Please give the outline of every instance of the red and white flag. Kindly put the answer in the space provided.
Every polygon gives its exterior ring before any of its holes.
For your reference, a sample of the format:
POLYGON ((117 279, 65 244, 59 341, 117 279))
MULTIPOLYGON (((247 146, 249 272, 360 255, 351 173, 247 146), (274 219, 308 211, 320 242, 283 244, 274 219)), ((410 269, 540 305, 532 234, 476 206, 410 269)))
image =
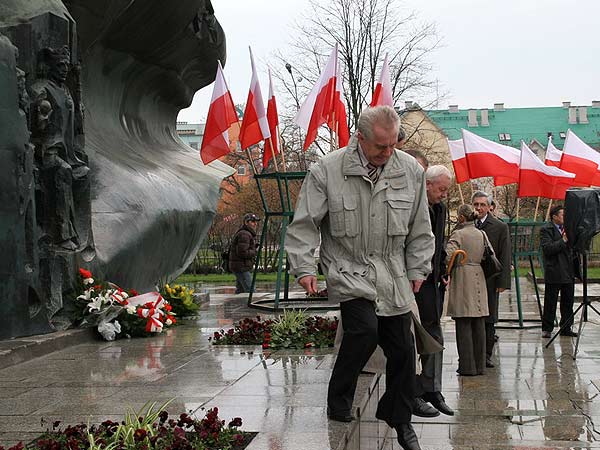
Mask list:
POLYGON ((575 183, 576 186, 589 186, 591 185, 600 186, 600 154, 595 150, 586 144, 569 129, 568 131, 563 149, 563 155, 561 161, 560 168, 566 171, 571 172, 576 174, 575 183))
POLYGON ((200 151, 200 155, 203 162, 207 164, 229 153, 230 151, 230 143, 228 131, 231 125, 238 123, 238 118, 234 103, 226 83, 220 61, 219 61, 210 105, 200 151))
POLYGON ((347 147, 349 140, 349 131, 347 123, 347 116, 342 94, 343 89, 342 84, 341 69, 338 63, 336 73, 336 85, 333 102, 333 114, 331 114, 328 120, 328 127, 338 136, 338 148, 347 147))
POLYGON ((269 71, 269 93, 267 105, 267 118, 270 134, 270 138, 265 143, 265 150, 263 154, 263 167, 266 168, 273 155, 279 154, 279 142, 277 128, 279 124, 276 100, 274 93, 270 69, 269 71), (272 147, 273 152, 270 151, 272 147))
POLYGON ((494 177, 494 185, 499 186, 518 182, 519 178, 519 173, 520 153, 517 149, 488 140, 466 130, 462 128, 463 143, 470 176, 473 179, 483 177, 494 177))
POLYGON ((560 167, 560 164, 562 156, 562 151, 556 148, 552 142, 552 138, 550 136, 548 143, 545 158, 545 165, 551 166, 560 167))
POLYGON ((382 67, 379 81, 376 86, 373 95, 370 105, 371 107, 383 105, 392 106, 393 108, 394 104, 392 93, 392 90, 390 72, 388 61, 388 55, 386 54, 382 67))
POLYGON ((467 162, 462 138, 458 140, 448 140, 448 144, 455 173, 457 183, 462 183, 470 180, 469 168, 467 162))
POLYGON ((521 155, 519 181, 517 197, 541 197, 553 199, 564 199, 568 188, 572 187, 575 174, 567 172, 556 167, 545 165, 523 141, 521 144, 521 155))
POLYGON ((253 56, 251 49, 249 47, 251 60, 252 74, 251 83, 246 104, 240 132, 240 143, 242 149, 246 149, 270 137, 270 133, 259 82, 255 67, 253 56))
POLYGON ((305 151, 317 137, 318 129, 321 125, 326 124, 334 108, 334 95, 336 87, 337 47, 337 43, 322 73, 295 117, 294 122, 300 126, 307 133, 303 148, 305 151))

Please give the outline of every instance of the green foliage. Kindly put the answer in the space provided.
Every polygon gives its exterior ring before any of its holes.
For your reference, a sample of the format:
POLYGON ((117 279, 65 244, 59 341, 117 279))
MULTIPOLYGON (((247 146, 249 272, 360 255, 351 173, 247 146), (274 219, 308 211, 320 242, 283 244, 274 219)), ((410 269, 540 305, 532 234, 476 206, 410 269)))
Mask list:
MULTIPOLYGON (((165 409, 171 400, 157 408, 155 402, 145 404, 138 412, 129 411, 121 423, 106 420, 99 425, 80 424, 60 429, 60 421, 53 423, 53 429, 48 431, 26 446, 20 443, 7 450, 117 450, 184 450, 188 449, 201 450, 243 450, 256 434, 239 431, 243 420, 237 416, 228 423, 218 417, 218 408, 209 409, 203 419, 197 419, 185 412, 171 419, 165 409)), ((0 450, 5 449, 0 444, 0 450)))
POLYGON ((172 312, 178 317, 182 317, 195 315, 199 309, 199 305, 194 302, 193 294, 194 290, 178 284, 172 285, 166 284, 160 288, 160 292, 164 299, 168 301, 172 308, 172 312))
POLYGON ((240 321, 235 327, 228 330, 221 330, 217 332, 209 339, 216 345, 261 345, 265 349, 279 349, 283 348, 298 349, 313 347, 330 347, 334 344, 338 323, 338 319, 319 316, 307 317, 304 311, 298 310, 289 310, 275 320, 262 320, 258 315, 256 319, 246 318, 240 321))

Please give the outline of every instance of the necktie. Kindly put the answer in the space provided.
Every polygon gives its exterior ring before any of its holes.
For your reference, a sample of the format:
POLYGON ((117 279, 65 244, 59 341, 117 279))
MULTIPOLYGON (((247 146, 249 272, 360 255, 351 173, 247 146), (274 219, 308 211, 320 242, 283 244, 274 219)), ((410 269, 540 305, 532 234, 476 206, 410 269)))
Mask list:
POLYGON ((559 231, 561 235, 564 235, 564 227, 561 225, 559 225, 559 231))
POLYGON ((376 184, 378 177, 378 167, 368 162, 367 167, 368 175, 371 180, 373 184, 376 184))
POLYGON ((477 219, 476 224, 476 228, 481 229, 482 225, 482 221, 479 219, 477 219))

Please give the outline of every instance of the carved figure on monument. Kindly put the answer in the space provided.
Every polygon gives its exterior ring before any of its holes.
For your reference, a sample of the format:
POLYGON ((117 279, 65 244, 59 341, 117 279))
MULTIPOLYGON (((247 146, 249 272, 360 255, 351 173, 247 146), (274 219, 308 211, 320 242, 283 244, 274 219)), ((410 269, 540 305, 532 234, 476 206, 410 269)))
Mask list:
POLYGON ((31 85, 31 130, 39 173, 40 201, 37 206, 39 223, 50 244, 66 250, 74 251, 82 244, 87 244, 80 239, 82 231, 87 238, 89 230, 78 229, 77 224, 86 223, 85 219, 77 221, 77 204, 89 204, 89 187, 87 158, 83 148, 82 108, 80 100, 76 104, 66 83, 71 66, 69 49, 65 46, 59 49, 45 48, 40 51, 38 57, 38 79, 31 85), (84 196, 83 202, 78 201, 78 196, 84 196), (79 193, 78 186, 83 191, 79 193))

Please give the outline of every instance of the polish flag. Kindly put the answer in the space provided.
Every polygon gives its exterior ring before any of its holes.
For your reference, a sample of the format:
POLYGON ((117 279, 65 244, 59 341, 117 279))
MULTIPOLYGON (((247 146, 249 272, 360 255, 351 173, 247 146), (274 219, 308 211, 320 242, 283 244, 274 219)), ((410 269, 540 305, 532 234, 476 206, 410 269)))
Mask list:
POLYGON ((494 177, 495 186, 499 186, 518 182, 519 176, 520 153, 517 149, 488 140, 466 130, 462 128, 463 143, 470 176, 473 179, 483 177, 494 177))
POLYGON ((240 133, 240 143, 242 149, 246 149, 270 137, 269 127, 263 101, 262 94, 256 71, 252 51, 249 47, 251 60, 252 74, 251 83, 243 117, 240 133))
POLYGON ((568 188, 572 187, 575 174, 567 172, 556 167, 547 165, 542 162, 526 144, 522 140, 521 147, 521 154, 520 169, 518 191, 517 197, 541 197, 553 199, 564 199, 568 188))
POLYGON ((307 133, 303 148, 305 151, 313 143, 317 136, 319 126, 327 123, 334 106, 334 95, 336 87, 337 47, 337 43, 323 71, 315 85, 302 105, 295 118, 294 122, 300 126, 307 133))
POLYGON ((600 186, 600 153, 587 145, 570 130, 568 130, 563 150, 563 154, 559 168, 576 174, 575 183, 576 186, 589 186, 591 185, 600 186))
POLYGON ((279 142, 277 128, 279 124, 276 100, 274 93, 270 69, 269 71, 269 93, 267 107, 267 118, 270 134, 271 137, 266 141, 263 156, 263 167, 266 168, 270 159, 275 155, 279 154, 279 142), (272 147, 273 153, 271 151, 271 145, 272 147))
POLYGON ((466 156, 463 144, 463 139, 457 140, 448 140, 448 144, 455 173, 457 183, 462 183, 470 180, 469 169, 466 159, 466 156))
POLYGON ((336 74, 336 85, 333 102, 334 106, 334 113, 329 116, 328 123, 329 128, 338 136, 338 148, 347 147, 349 140, 349 131, 347 123, 347 116, 342 94, 342 81, 340 65, 338 63, 336 74))
POLYGON ((229 153, 230 151, 230 141, 228 131, 231 125, 238 123, 238 118, 233 101, 225 80, 220 61, 219 61, 210 105, 209 109, 200 152, 201 159, 205 165, 229 153))
POLYGON ((383 63, 379 81, 376 86, 373 95, 370 105, 371 107, 383 105, 392 106, 393 108, 394 104, 392 93, 392 90, 390 72, 388 61, 388 55, 386 54, 385 58, 383 63))
POLYGON ((560 167, 560 163, 563 152, 556 148, 552 142, 552 138, 550 136, 548 143, 545 158, 545 165, 551 166, 560 167))

